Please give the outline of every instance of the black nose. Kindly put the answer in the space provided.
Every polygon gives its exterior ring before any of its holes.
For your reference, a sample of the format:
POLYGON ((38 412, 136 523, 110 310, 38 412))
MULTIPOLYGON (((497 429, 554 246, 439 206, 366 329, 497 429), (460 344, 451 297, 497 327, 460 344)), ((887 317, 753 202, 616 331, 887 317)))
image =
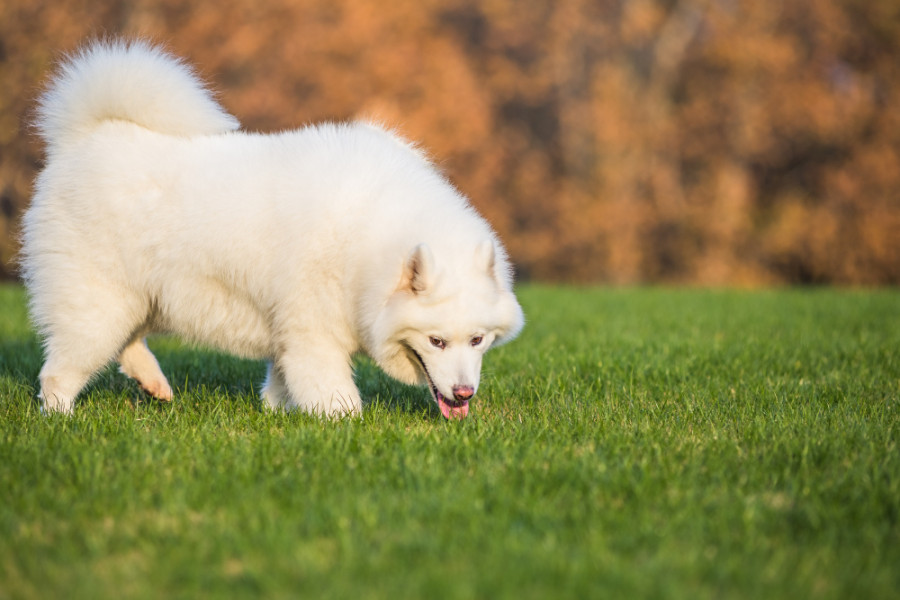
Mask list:
POLYGON ((474 388, 471 386, 453 386, 452 390, 454 395, 455 400, 459 401, 463 401, 468 400, 474 395, 474 388))

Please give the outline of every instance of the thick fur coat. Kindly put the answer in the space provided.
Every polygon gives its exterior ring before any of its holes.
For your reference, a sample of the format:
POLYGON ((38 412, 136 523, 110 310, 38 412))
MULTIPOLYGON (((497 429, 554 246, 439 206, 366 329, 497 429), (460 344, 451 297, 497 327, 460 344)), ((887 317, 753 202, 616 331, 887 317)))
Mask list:
POLYGON ((490 227, 417 148, 391 132, 370 123, 326 124, 268 135, 241 131, 236 119, 223 110, 184 63, 143 42, 92 43, 62 64, 39 104, 37 127, 46 144, 47 159, 24 220, 22 263, 33 320, 44 337, 46 360, 39 377, 44 410, 71 412, 76 396, 93 374, 114 359, 151 394, 169 400, 172 390, 145 342, 147 333, 167 332, 241 356, 270 361, 263 393, 266 406, 330 415, 358 414, 363 404, 352 377, 351 359, 355 352, 367 352, 387 374, 407 383, 426 384, 445 417, 463 417, 477 388, 484 350, 513 338, 523 326, 523 314, 513 294, 510 266, 504 248, 490 227))

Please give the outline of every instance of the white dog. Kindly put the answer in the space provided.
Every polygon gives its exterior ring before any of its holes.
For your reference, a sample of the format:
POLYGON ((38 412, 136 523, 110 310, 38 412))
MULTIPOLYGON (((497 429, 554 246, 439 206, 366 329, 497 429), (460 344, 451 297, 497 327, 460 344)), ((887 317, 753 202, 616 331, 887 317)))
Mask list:
POLYGON ((365 123, 329 124, 269 135, 239 131, 239 123, 219 106, 186 65, 143 41, 91 44, 62 65, 39 103, 37 126, 47 146, 47 161, 24 219, 22 264, 32 318, 44 337, 46 360, 39 377, 44 410, 71 413, 75 398, 94 373, 114 359, 154 397, 170 400, 173 391, 143 339, 148 333, 167 332, 244 357, 264 358, 270 362, 262 394, 266 406, 332 416, 359 413, 362 401, 352 378, 351 356, 362 350, 390 375, 403 382, 427 384, 444 417, 464 417, 478 386, 483 352, 518 335, 524 316, 512 291, 511 270, 505 251, 491 228, 415 147, 377 126, 365 123))

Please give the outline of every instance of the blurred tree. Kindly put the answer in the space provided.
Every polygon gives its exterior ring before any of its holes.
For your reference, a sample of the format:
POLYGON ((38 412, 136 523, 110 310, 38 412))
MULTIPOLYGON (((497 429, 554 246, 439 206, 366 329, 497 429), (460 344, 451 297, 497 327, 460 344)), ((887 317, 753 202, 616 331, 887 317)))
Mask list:
POLYGON ((0 275, 11 273, 17 219, 26 204, 42 152, 27 127, 28 113, 55 58, 96 35, 149 36, 192 61, 220 92, 222 101, 249 129, 274 130, 326 119, 375 118, 423 144, 452 179, 499 230, 524 276, 552 280, 721 284, 799 283, 900 284, 900 115, 897 110, 900 4, 890 0, 561 0, 555 3, 523 3, 510 0, 404 0, 388 4, 371 0, 185 1, 179 0, 58 1, 53 3, 7 0, 0 9, 0 135, 0 275))

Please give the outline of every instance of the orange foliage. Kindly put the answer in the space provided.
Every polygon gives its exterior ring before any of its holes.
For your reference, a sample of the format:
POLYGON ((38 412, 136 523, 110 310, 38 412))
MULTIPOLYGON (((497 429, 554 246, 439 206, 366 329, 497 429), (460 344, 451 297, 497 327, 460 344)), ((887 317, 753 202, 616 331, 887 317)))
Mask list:
POLYGON ((26 205, 41 151, 26 125, 29 110, 54 59, 92 35, 148 36, 190 60, 220 92, 221 101, 251 130, 276 130, 325 119, 378 118, 421 143, 497 229, 524 276, 548 280, 722 284, 797 283, 900 284, 900 33, 900 8, 888 0, 788 0, 780 3, 743 0, 564 0, 550 4, 507 0, 423 0, 386 3, 373 0, 230 0, 138 0, 111 2, 9 0, 0 5, 0 203, 0 263, 10 273, 18 217, 26 205))

